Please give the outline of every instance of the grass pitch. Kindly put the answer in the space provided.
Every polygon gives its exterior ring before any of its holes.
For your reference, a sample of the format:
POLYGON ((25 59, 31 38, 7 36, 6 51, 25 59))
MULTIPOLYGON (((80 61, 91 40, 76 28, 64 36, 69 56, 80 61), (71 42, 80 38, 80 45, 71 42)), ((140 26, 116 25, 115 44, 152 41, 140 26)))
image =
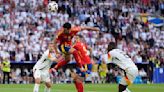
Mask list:
MULTIPOLYGON (((133 92, 164 92, 164 84, 137 84, 129 86, 129 89, 133 92)), ((33 88, 34 84, 8 84, 10 85, 4 84, 0 84, 0 92, 33 92, 33 88)), ((85 84, 85 91, 83 92, 117 92, 117 85, 115 84, 85 84)), ((75 88, 73 84, 54 84, 52 88, 51 92, 76 92, 75 88)), ((40 85, 40 91, 38 92, 45 92, 43 91, 44 89, 44 85, 40 85)))

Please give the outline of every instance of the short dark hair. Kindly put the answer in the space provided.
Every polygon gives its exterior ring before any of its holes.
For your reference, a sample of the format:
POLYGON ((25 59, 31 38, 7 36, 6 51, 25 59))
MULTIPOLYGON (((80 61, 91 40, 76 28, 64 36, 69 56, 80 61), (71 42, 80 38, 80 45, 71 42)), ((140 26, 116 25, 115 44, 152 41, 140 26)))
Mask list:
POLYGON ((63 24, 63 28, 71 29, 69 28, 71 28, 71 24, 68 22, 67 22, 63 24))
POLYGON ((108 52, 111 50, 116 48, 116 43, 114 42, 110 42, 108 45, 108 52))

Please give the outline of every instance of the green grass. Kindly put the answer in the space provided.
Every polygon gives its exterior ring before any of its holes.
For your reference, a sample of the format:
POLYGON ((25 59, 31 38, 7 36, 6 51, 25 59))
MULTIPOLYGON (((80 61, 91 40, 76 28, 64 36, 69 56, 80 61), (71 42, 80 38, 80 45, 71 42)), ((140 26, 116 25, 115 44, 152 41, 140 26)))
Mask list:
MULTIPOLYGON (((129 89, 133 92, 164 92, 164 84, 140 84, 137 84, 129 86, 129 89)), ((0 92, 33 92, 33 84, 8 84, 10 85, 4 84, 6 85, 0 84, 0 92)), ((115 84, 85 84, 85 92, 117 92, 117 85, 115 84)), ((76 91, 73 84, 54 84, 52 88, 51 92, 76 92, 76 91)), ((44 87, 42 84, 40 87, 40 92, 43 92, 44 87)))

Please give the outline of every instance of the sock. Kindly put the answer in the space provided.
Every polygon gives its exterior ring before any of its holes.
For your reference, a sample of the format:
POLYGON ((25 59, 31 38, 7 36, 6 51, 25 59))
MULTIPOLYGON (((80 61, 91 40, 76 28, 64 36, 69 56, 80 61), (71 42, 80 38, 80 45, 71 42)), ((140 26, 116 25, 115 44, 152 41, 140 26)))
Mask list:
POLYGON ((54 69, 58 70, 60 68, 68 63, 67 61, 63 60, 60 61, 56 64, 58 65, 55 65, 54 69))
POLYGON ((74 50, 73 53, 73 55, 77 63, 78 67, 82 68, 80 67, 82 67, 81 60, 81 59, 77 50, 74 50))
POLYGON ((78 82, 76 81, 74 82, 77 92, 84 92, 83 82, 78 82))
POLYGON ((40 84, 35 84, 34 87, 33 92, 39 92, 39 88, 40 84))
POLYGON ((47 88, 45 85, 44 92, 50 92, 50 88, 47 88))

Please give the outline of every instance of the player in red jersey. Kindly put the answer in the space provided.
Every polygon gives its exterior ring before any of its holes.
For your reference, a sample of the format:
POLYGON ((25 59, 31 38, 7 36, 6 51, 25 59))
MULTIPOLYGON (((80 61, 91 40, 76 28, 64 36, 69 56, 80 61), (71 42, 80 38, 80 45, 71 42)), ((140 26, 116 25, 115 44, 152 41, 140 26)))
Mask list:
POLYGON ((73 47, 72 46, 72 39, 79 31, 84 30, 99 31, 99 29, 95 27, 82 27, 78 26, 72 27, 70 23, 67 22, 67 24, 66 22, 57 34, 54 40, 55 49, 56 53, 59 53, 57 49, 58 48, 63 55, 64 55, 65 59, 61 61, 59 61, 55 67, 55 69, 57 69, 63 66, 69 62, 70 60, 70 54, 73 54, 74 57, 76 62, 77 62, 77 66, 81 68, 80 69, 81 71, 85 71, 83 67, 82 67, 80 55, 79 56, 78 50, 77 50, 73 47))
POLYGON ((77 72, 76 73, 72 72, 71 75, 74 81, 75 86, 77 90, 77 92, 84 92, 84 88, 83 81, 87 74, 90 74, 92 67, 91 60, 87 51, 87 48, 91 49, 90 48, 86 46, 86 45, 83 41, 83 37, 80 35, 78 36, 73 37, 75 38, 75 43, 73 47, 74 48, 77 50, 78 50, 78 52, 82 61, 81 63, 83 66, 85 70, 88 70, 85 72, 81 72, 79 68, 77 68, 77 72))
POLYGON ((86 64, 90 64, 91 63, 90 59, 89 54, 87 51, 87 49, 91 50, 91 48, 87 47, 88 46, 84 43, 83 38, 81 35, 76 36, 74 37, 75 39, 75 45, 73 45, 73 49, 74 47, 77 51, 78 50, 80 56, 82 61, 82 65, 86 64))

